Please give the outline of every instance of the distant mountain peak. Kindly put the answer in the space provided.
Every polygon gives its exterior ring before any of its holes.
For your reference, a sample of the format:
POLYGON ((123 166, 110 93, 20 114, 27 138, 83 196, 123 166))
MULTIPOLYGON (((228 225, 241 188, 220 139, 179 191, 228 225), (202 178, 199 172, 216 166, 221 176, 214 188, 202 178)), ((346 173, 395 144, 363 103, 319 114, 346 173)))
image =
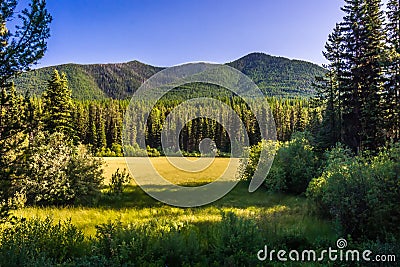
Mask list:
MULTIPOLYGON (((28 91, 32 94, 41 94, 45 88, 48 80, 53 69, 57 69, 62 72, 65 72, 69 81, 69 85, 72 90, 74 98, 83 99, 98 99, 110 97, 117 99, 121 99, 129 97, 135 92, 144 81, 165 68, 148 65, 137 60, 133 60, 125 63, 89 64, 76 64, 72 63, 42 68, 27 72, 15 79, 17 89, 24 92, 28 91)), ((287 58, 274 56, 259 52, 253 52, 226 64, 237 69, 251 78, 260 88, 267 95, 274 96, 295 97, 312 95, 314 92, 311 85, 314 77, 323 75, 325 71, 322 67, 309 62, 298 60, 291 60, 287 58)))

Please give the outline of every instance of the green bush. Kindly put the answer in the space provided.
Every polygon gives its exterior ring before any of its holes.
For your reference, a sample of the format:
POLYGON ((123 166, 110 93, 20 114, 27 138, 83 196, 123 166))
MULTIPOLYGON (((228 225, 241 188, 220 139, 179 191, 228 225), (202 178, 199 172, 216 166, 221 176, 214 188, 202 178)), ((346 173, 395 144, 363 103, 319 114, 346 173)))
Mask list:
POLYGON ((116 172, 113 175, 112 173, 111 182, 109 186, 110 188, 109 190, 110 194, 115 195, 119 195, 123 193, 125 186, 129 183, 131 178, 129 174, 125 169, 121 172, 119 172, 119 167, 116 172))
POLYGON ((147 153, 149 157, 160 157, 161 155, 159 151, 155 148, 151 148, 150 146, 147 146, 147 153))
POLYGON ((138 144, 133 144, 135 145, 124 145, 123 148, 123 152, 124 156, 129 157, 146 157, 147 155, 147 151, 143 149, 140 148, 138 144))
POLYGON ((272 173, 278 173, 277 178, 284 179, 284 181, 279 181, 279 179, 273 180, 274 176, 267 177, 267 185, 270 179, 274 183, 279 183, 287 186, 280 191, 298 194, 300 194, 305 192, 311 179, 317 176, 317 172, 319 163, 316 155, 313 150, 313 148, 310 144, 311 136, 307 133, 298 132, 293 134, 291 140, 283 144, 278 151, 274 164, 277 170, 272 173), (281 171, 278 171, 280 167, 281 171))
POLYGON ((43 133, 39 133, 33 140, 26 153, 26 163, 22 170, 21 180, 16 184, 16 190, 26 196, 27 204, 48 205, 59 205, 79 203, 85 203, 93 201, 100 192, 100 187, 103 181, 101 160, 93 158, 83 146, 75 146, 60 133, 54 133, 48 136, 43 133))
POLYGON ((94 154, 98 157, 123 157, 122 146, 119 144, 113 143, 111 147, 112 148, 106 148, 104 147, 102 148, 94 154))
POLYGON ((85 242, 83 233, 71 224, 70 220, 54 224, 51 218, 47 218, 43 220, 37 219, 27 220, 23 220, 13 225, 5 227, 1 230, 0 241, 0 266, 53 266, 59 263, 64 263, 83 256, 89 252, 89 248, 85 242))
MULTIPOLYGON (((266 149, 267 153, 275 154, 274 162, 271 167, 270 171, 266 177, 265 184, 268 190, 276 192, 285 192, 297 194, 300 194, 305 192, 311 179, 317 175, 319 164, 316 154, 310 144, 310 135, 307 133, 301 133, 300 132, 292 134, 292 139, 288 142, 281 143, 275 142, 262 142, 252 147, 249 152, 249 164, 242 171, 242 178, 245 180, 249 180, 253 175, 257 166, 262 148, 266 149)), ((260 164, 268 164, 265 162, 260 162, 260 164)))
POLYGON ((356 238, 365 237, 372 239, 380 238, 384 239, 394 234, 398 236, 400 229, 400 212, 397 199, 400 200, 400 167, 399 156, 400 146, 398 144, 381 152, 377 156, 363 155, 353 157, 348 149, 339 146, 327 153, 327 162, 322 175, 311 182, 308 190, 307 195, 316 202, 322 214, 330 216, 344 234, 349 234, 356 238))
POLYGON ((259 229, 253 220, 241 218, 232 213, 225 213, 221 222, 210 225, 191 226, 187 224, 164 220, 160 221, 151 220, 145 225, 124 225, 119 222, 111 222, 97 227, 95 250, 95 255, 104 255, 111 265, 168 266, 255 266, 260 263, 257 259, 256 253, 264 244, 259 229))

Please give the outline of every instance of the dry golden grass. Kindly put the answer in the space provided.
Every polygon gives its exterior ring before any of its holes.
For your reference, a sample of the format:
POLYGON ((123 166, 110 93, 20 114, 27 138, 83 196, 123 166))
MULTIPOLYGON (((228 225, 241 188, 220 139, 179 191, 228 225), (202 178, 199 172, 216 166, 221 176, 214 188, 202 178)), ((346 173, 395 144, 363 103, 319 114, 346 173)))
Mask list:
MULTIPOLYGON (((150 158, 151 163, 162 177, 174 184, 208 183, 212 182, 219 178, 226 171, 225 175, 235 179, 235 171, 239 164, 239 159, 221 158, 210 159, 208 158, 190 158, 178 159, 179 163, 182 168, 180 169, 171 164, 166 157, 159 157, 155 158, 150 158), (182 169, 189 170, 195 170, 196 166, 209 166, 201 171, 183 171, 182 169), (231 163, 231 167, 227 170, 229 163, 231 163), (210 160, 212 164, 208 164, 210 160)), ((116 172, 118 168, 122 171, 124 169, 129 170, 125 158, 121 157, 104 157, 105 165, 104 170, 105 184, 108 184, 111 178, 112 174, 116 172)), ((146 158, 132 158, 128 160, 135 160, 139 165, 147 160, 146 158)), ((152 171, 147 172, 142 170, 141 172, 143 176, 148 176, 152 175, 152 171)), ((132 185, 135 184, 133 178, 132 185)))

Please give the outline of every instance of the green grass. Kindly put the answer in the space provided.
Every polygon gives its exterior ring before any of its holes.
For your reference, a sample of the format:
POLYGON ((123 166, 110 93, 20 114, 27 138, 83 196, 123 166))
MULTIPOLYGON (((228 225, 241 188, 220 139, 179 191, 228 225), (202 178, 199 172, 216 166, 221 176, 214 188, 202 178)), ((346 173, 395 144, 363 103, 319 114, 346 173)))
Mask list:
MULTIPOLYGON (((110 221, 119 220, 124 223, 144 224, 152 220, 171 220, 178 223, 206 224, 221 221, 222 213, 230 211, 239 216, 256 220, 262 230, 274 236, 287 233, 293 233, 301 235, 312 240, 316 238, 325 238, 333 241, 336 237, 329 222, 317 218, 311 214, 307 199, 302 197, 268 193, 265 189, 261 188, 252 194, 248 192, 246 183, 241 182, 228 194, 219 200, 209 205, 197 208, 179 208, 166 205, 155 200, 146 194, 142 189, 132 182, 117 200, 104 195, 95 207, 48 207, 44 208, 36 207, 28 207, 17 210, 14 214, 20 217, 31 218, 35 217, 44 218, 48 216, 52 217, 55 223, 70 218, 73 224, 83 231, 86 236, 94 236, 96 230, 95 226, 110 221)), ((151 160, 160 163, 164 172, 171 175, 173 182, 181 182, 194 181, 183 175, 179 176, 171 166, 168 170, 164 157, 151 160)), ((109 177, 117 168, 124 169, 124 158, 105 158, 107 164, 105 175, 109 177)), ((229 159, 217 158, 210 168, 214 166, 215 170, 207 170, 208 175, 206 180, 213 180, 219 169, 223 169, 229 159)), ((197 177, 196 182, 200 183, 203 181, 197 177)))

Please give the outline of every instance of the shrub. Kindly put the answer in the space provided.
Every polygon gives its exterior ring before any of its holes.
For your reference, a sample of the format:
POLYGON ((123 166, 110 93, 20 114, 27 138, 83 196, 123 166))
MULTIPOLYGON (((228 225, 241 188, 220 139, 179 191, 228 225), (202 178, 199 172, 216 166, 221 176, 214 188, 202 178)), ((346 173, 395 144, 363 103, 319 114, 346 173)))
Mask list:
POLYGON ((242 180, 249 181, 251 180, 254 174, 258 164, 261 159, 261 165, 268 164, 265 162, 265 158, 260 159, 261 150, 265 149, 266 152, 269 153, 268 156, 271 157, 275 155, 280 146, 280 142, 267 141, 263 141, 249 148, 247 152, 247 157, 241 159, 240 166, 240 175, 242 180))
POLYGON ((161 155, 159 151, 155 148, 151 148, 150 146, 147 146, 147 153, 149 157, 160 157, 161 155))
POLYGON ((329 215, 338 225, 344 234, 351 234, 354 238, 366 237, 374 239, 379 237, 384 239, 388 236, 394 234, 398 235, 400 228, 400 212, 396 200, 400 199, 400 170, 399 155, 400 147, 397 145, 380 152, 377 156, 363 155, 353 157, 348 149, 339 146, 327 153, 327 162, 322 175, 311 182, 308 189, 307 195, 316 202, 323 215, 329 215))
POLYGON ((111 184, 109 185, 110 189, 110 191, 109 192, 114 195, 119 195, 123 193, 125 185, 129 183, 131 178, 129 174, 129 173, 126 172, 126 169, 125 169, 121 172, 119 172, 119 167, 116 172, 113 174, 112 175, 111 180, 111 184))
POLYGON ((100 148, 102 149, 98 151, 94 154, 98 157, 123 157, 122 146, 119 144, 113 143, 111 147, 112 148, 104 148, 106 147, 100 148))
POLYGON ((0 266, 50 266, 70 261, 74 258, 82 256, 89 252, 84 240, 84 236, 82 232, 72 225, 70 220, 63 222, 53 223, 52 219, 47 218, 43 220, 37 219, 23 220, 11 226, 5 228, 1 231, 0 240, 0 266))
POLYGON ((24 167, 21 182, 16 185, 18 191, 23 192, 26 196, 27 204, 52 205, 56 205, 71 204, 79 202, 91 202, 100 192, 100 187, 103 181, 101 164, 101 160, 93 158, 83 146, 76 147, 60 133, 54 133, 48 136, 43 133, 39 133, 34 139, 27 151, 26 156, 26 162, 24 167))
POLYGON ((147 155, 147 151, 143 149, 140 148, 138 144, 133 144, 135 145, 124 145, 123 148, 123 152, 124 156, 129 157, 146 157, 147 155))
POLYGON ((94 254, 105 256, 110 265, 123 266, 137 265, 142 266, 255 266, 260 263, 254 255, 264 244, 259 229, 253 220, 241 218, 230 212, 223 214, 222 221, 214 224, 196 225, 191 226, 185 223, 179 223, 169 220, 151 220, 144 225, 124 225, 119 222, 112 222, 98 226, 96 236, 97 240, 94 246, 94 254))
MULTIPOLYGON (((249 164, 242 171, 242 178, 248 180, 253 176, 259 160, 260 154, 262 149, 266 149, 267 152, 275 155, 274 161, 268 174, 265 181, 265 184, 268 190, 278 192, 285 192, 297 194, 300 194, 305 192, 311 179, 316 176, 319 164, 317 157, 309 141, 310 137, 308 133, 294 133, 290 141, 284 143, 262 142, 252 147, 249 152, 249 164)), ((268 164, 265 162, 260 162, 260 164, 268 164)))
POLYGON ((293 134, 291 140, 283 144, 278 151, 274 164, 275 171, 271 174, 277 173, 278 175, 267 177, 266 183, 272 183, 280 185, 285 185, 281 191, 297 194, 300 194, 305 192, 311 179, 317 175, 318 165, 318 160, 316 155, 313 150, 313 148, 310 144, 310 134, 298 132, 293 134), (284 181, 279 180, 284 178, 284 181))

